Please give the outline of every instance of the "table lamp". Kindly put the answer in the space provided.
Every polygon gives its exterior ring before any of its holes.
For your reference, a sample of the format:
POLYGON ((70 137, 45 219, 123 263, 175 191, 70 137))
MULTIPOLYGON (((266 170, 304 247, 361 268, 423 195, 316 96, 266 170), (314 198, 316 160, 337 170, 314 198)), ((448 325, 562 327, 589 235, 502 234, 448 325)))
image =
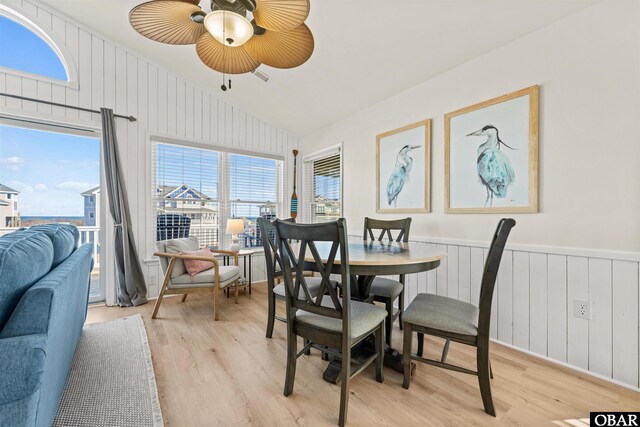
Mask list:
POLYGON ((244 232, 244 220, 241 218, 235 218, 227 220, 226 228, 226 233, 232 235, 232 243, 230 247, 230 251, 239 251, 240 247, 239 242, 238 235, 244 232))

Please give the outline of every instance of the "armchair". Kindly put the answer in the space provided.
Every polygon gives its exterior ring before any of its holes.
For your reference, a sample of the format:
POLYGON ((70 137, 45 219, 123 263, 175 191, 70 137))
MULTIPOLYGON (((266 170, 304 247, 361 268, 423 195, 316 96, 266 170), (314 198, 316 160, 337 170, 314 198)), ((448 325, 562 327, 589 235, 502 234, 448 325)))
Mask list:
POLYGON ((183 253, 187 251, 195 251, 201 248, 196 237, 155 242, 157 251, 154 255, 159 257, 160 265, 164 275, 164 279, 151 317, 155 319, 164 296, 182 294, 182 303, 186 300, 187 295, 193 293, 214 293, 214 320, 219 320, 220 290, 231 286, 235 287, 235 303, 238 304, 238 287, 240 276, 240 270, 238 266, 238 253, 233 251, 208 249, 211 251, 211 256, 199 256, 183 253), (187 273, 183 262, 187 259, 212 262, 212 268, 192 276, 187 273), (221 266, 214 254, 221 254, 233 257, 235 266, 221 266))

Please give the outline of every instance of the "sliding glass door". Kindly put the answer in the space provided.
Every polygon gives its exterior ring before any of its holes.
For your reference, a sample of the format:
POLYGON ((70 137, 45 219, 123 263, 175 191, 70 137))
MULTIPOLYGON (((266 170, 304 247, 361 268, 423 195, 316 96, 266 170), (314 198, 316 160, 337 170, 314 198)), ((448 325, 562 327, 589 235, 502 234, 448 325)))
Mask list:
POLYGON ((101 243, 100 238, 101 223, 104 212, 101 194, 100 138, 93 132, 36 124, 24 127, 22 122, 15 120, 0 120, 0 236, 22 227, 58 222, 75 224, 80 232, 81 243, 89 243, 93 245, 95 265, 91 278, 90 291, 90 302, 104 301, 105 289, 100 272, 101 243))

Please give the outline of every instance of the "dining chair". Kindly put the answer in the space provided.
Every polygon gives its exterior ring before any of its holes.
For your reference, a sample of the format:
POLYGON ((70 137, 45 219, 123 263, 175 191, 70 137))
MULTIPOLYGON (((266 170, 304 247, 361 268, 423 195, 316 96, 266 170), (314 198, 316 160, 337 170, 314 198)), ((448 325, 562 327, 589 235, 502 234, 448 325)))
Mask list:
POLYGON ((207 256, 189 254, 185 252, 199 251, 200 247, 197 237, 190 237, 156 242, 157 252, 153 255, 158 256, 164 279, 152 313, 152 319, 156 318, 158 312, 164 296, 182 294, 182 303, 186 300, 188 294, 197 293, 214 293, 214 321, 219 320, 220 290, 233 286, 235 290, 235 303, 238 304, 238 291, 239 281, 241 277, 238 265, 238 253, 232 251, 207 249, 207 256), (184 264, 185 260, 205 261, 211 263, 211 268, 191 276, 187 272, 184 264), (214 254, 226 255, 234 258, 235 265, 221 266, 214 254))
MULTIPOLYGON (((391 342, 393 326, 393 322, 398 318, 401 331, 403 327, 404 299, 404 291, 405 275, 400 275, 398 280, 380 277, 376 277, 371 284, 370 293, 374 295, 373 300, 384 303, 388 316, 388 320, 386 323, 386 343, 391 347, 391 342), (398 301, 398 309, 395 313, 393 305, 396 298, 398 301)), ((408 242, 411 222, 411 218, 395 220, 379 220, 366 217, 364 223, 364 240, 398 242, 408 242), (392 232, 399 232, 394 239, 392 232), (376 231, 377 239, 374 234, 374 229, 376 231)))
POLYGON ((411 360, 415 360, 438 367, 477 376, 485 413, 496 416, 492 398, 490 379, 493 377, 489 358, 489 342, 491 307, 498 270, 507 239, 516 222, 512 219, 501 219, 493 236, 481 282, 479 306, 454 299, 432 294, 420 293, 408 306, 404 315, 403 365, 404 371, 403 387, 408 390, 411 380, 411 360), (457 342, 476 347, 477 370, 475 371, 445 362, 450 341, 457 342), (422 357, 424 334, 447 339, 440 361, 422 357), (413 331, 418 333, 418 351, 416 355, 411 355, 413 331))
POLYGON ((350 379, 375 361, 375 375, 378 382, 383 382, 384 332, 386 311, 376 305, 350 299, 351 286, 343 286, 342 299, 338 298, 337 289, 332 286, 330 277, 332 273, 341 275, 342 283, 349 283, 350 274, 346 222, 342 217, 336 221, 319 224, 297 224, 279 220, 275 221, 279 250, 276 254, 283 269, 287 314, 287 365, 284 392, 285 397, 291 395, 294 386, 297 358, 313 347, 341 359, 342 367, 340 376, 341 386, 339 425, 344 427, 347 417, 350 379), (351 348, 370 335, 374 335, 375 352, 360 364, 351 367, 351 348), (312 298, 307 278, 302 275, 306 263, 315 265, 315 270, 319 272, 321 281, 316 298, 312 298), (316 243, 331 246, 326 259, 322 260, 316 243), (303 337, 306 343, 298 353, 297 346, 297 336, 303 337), (300 241, 297 245, 291 245, 290 240, 300 241))
MULTIPOLYGON (((269 220, 262 218, 258 218, 257 222, 261 231, 262 241, 264 249, 267 275, 268 313, 266 336, 268 338, 272 337, 275 319, 286 323, 287 319, 276 314, 276 300, 286 301, 285 285, 280 282, 283 275, 277 256, 278 248, 275 225, 269 220)), ((321 278, 308 277, 307 284, 312 297, 315 298, 321 283, 321 278)), ((304 276, 311 276, 312 272, 305 271, 304 276)), ((337 287, 337 282, 332 281, 333 288, 337 287)), ((283 221, 296 222, 292 218, 283 221)))

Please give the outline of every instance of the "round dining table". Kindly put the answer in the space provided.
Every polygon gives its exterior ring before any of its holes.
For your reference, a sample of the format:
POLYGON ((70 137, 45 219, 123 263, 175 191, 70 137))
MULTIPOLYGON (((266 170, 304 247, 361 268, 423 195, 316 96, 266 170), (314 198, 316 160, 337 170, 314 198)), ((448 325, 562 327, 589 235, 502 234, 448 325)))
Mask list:
MULTIPOLYGON (((364 301, 373 301, 370 294, 371 284, 377 275, 394 275, 403 276, 407 274, 423 272, 437 268, 445 255, 443 250, 422 243, 410 242, 396 242, 366 241, 352 241, 348 243, 349 266, 351 278, 351 298, 364 301)), ((388 347, 385 352, 385 365, 399 372, 403 372, 402 361, 402 355, 395 349, 388 347)), ((340 376, 341 366, 340 361, 334 359, 322 376, 327 382, 337 383, 340 376)), ((366 358, 373 350, 371 345, 365 340, 362 345, 354 349, 352 357, 355 361, 366 358)), ((332 242, 315 242, 320 257, 325 261, 328 258, 332 242)), ((304 264, 305 270, 313 271, 317 269, 310 254, 304 264)), ((334 262, 332 273, 337 273, 341 272, 341 262, 339 254, 334 262)))

